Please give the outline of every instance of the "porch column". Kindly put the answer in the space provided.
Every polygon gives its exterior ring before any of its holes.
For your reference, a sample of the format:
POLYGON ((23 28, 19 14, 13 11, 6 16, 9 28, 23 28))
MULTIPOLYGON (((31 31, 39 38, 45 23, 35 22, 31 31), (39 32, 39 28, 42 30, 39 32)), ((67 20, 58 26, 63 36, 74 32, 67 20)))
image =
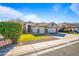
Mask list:
POLYGON ((45 34, 49 33, 48 32, 47 27, 45 27, 45 34))
POLYGON ((56 33, 58 33, 58 28, 56 26, 56 33))

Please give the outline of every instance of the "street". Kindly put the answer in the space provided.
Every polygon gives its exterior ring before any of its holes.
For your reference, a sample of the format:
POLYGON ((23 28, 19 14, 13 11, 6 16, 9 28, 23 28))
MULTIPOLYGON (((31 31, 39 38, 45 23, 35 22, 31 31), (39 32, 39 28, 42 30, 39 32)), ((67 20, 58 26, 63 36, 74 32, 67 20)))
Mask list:
POLYGON ((39 56, 79 56, 79 43, 75 43, 77 44, 72 44, 72 45, 61 48, 51 51, 38 55, 39 56))

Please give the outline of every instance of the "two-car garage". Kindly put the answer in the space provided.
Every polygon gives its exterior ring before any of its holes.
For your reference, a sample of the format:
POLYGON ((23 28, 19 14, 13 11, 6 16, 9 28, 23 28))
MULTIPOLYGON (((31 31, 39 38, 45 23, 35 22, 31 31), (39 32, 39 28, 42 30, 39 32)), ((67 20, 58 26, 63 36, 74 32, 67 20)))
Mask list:
POLYGON ((32 27, 32 33, 36 33, 43 34, 45 33, 45 28, 43 27, 38 27, 40 28, 36 27, 32 27))

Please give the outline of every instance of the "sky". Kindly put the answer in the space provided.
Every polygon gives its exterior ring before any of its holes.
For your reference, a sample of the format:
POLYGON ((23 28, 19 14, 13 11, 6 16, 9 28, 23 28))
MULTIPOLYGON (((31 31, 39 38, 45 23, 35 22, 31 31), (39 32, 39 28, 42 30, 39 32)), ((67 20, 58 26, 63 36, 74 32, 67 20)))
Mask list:
POLYGON ((77 22, 78 24, 79 20, 79 3, 0 3, 0 21, 9 20, 15 20, 19 19, 23 21, 27 21, 26 22, 28 21, 37 22, 53 22, 57 23, 66 22, 77 22))

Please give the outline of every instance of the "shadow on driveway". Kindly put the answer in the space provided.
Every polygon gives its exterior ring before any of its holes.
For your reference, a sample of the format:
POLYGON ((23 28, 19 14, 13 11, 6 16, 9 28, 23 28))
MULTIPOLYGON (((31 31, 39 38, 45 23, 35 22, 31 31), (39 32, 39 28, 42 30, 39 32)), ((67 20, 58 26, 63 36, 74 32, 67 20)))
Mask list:
POLYGON ((63 37, 67 34, 61 33, 54 33, 52 34, 46 34, 49 36, 54 36, 63 37))
POLYGON ((7 45, 3 47, 0 48, 0 56, 3 56, 12 49, 17 45, 15 44, 10 44, 8 45, 7 45))

